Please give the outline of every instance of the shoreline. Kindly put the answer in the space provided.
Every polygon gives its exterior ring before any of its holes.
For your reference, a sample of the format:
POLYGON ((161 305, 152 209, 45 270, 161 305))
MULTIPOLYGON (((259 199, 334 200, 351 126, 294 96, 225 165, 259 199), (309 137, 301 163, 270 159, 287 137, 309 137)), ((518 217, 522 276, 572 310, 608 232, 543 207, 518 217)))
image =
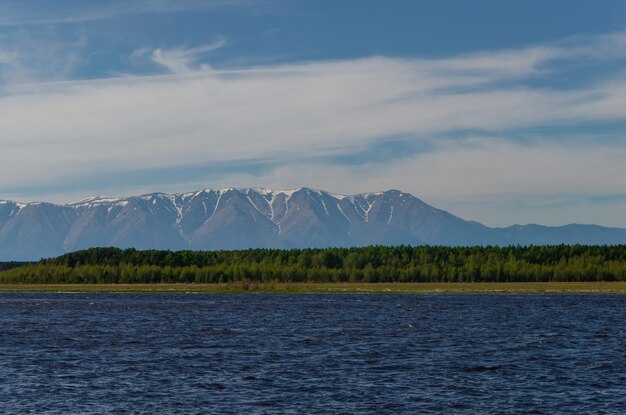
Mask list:
POLYGON ((0 284, 0 293, 49 292, 125 293, 249 293, 318 294, 322 293, 337 294, 626 294, 626 280, 617 282, 536 282, 470 283, 270 283, 238 282, 218 284, 28 284, 0 284))

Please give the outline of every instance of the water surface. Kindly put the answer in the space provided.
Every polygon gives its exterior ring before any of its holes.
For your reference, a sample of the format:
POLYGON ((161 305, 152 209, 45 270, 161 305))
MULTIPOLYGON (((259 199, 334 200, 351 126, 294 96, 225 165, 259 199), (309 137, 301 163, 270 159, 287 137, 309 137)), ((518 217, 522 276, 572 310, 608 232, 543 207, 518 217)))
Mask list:
POLYGON ((418 413, 519 414, 626 413, 626 296, 594 295, 340 295, 90 294, 0 293, 0 413, 221 413, 418 413))

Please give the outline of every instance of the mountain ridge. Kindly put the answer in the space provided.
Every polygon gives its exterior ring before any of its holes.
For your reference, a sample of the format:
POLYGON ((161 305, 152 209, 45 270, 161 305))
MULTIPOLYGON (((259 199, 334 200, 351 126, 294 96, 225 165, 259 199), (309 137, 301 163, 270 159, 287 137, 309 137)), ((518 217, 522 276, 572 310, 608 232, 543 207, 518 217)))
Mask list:
POLYGON ((626 244, 626 229, 574 224, 557 227, 537 225, 514 225, 506 227, 489 227, 475 221, 466 220, 430 205, 408 193, 397 190, 346 195, 303 187, 298 189, 278 190, 250 188, 205 189, 193 192, 169 194, 161 192, 123 198, 96 196, 65 204, 55 204, 44 202, 22 203, 0 200, 0 260, 30 260, 59 255, 70 251, 101 246, 144 249, 184 249, 201 250, 224 249, 329 247, 376 245, 536 245, 569 243, 592 244, 626 244))

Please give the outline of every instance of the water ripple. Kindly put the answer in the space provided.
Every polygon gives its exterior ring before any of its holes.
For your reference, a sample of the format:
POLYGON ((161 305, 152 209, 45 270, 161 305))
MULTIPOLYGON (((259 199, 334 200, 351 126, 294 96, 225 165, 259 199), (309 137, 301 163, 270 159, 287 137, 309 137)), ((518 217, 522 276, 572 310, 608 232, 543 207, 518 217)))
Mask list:
POLYGON ((32 414, 95 413, 197 413, 378 414, 382 413, 553 414, 585 413, 626 414, 626 296, 454 295, 291 295, 77 294, 30 294, 0 294, 0 412, 32 414))

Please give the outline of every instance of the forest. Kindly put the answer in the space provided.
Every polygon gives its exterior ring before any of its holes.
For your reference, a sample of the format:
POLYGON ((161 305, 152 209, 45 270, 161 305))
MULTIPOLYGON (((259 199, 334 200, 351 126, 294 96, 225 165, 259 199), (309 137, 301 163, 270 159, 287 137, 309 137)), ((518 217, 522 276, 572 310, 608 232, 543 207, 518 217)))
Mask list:
POLYGON ((3 271, 23 266, 29 263, 27 262, 22 262, 12 261, 10 262, 0 262, 0 272, 3 271))
POLYGON ((504 247, 482 246, 473 247, 411 246, 280 250, 276 249, 254 249, 234 251, 170 251, 105 248, 95 248, 66 254, 56 258, 42 260, 35 263, 0 263, 0 283, 8 284, 103 283, 111 284, 154 283, 220 283, 236 281, 279 282, 491 282, 626 281, 626 245, 603 246, 559 245, 555 246, 516 246, 504 247))

